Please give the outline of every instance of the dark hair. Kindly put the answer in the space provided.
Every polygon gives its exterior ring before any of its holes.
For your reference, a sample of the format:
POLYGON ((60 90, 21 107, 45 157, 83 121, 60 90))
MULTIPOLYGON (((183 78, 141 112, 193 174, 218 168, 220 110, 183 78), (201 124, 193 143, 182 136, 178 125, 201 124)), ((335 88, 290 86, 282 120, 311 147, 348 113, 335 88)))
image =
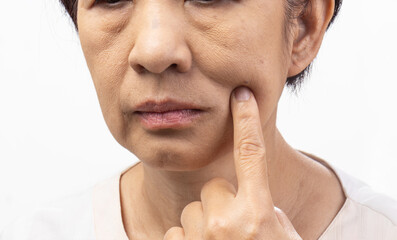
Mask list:
MULTIPOLYGON (((310 4, 310 0, 286 0, 287 4, 286 9, 286 16, 288 20, 301 16, 307 9, 310 4), (297 13, 296 9, 300 9, 297 13)), ((296 75, 291 77, 287 78, 286 85, 290 87, 295 90, 296 88, 300 86, 306 76, 309 74, 312 64, 309 64, 303 71, 296 75)), ((78 0, 60 0, 66 11, 71 18, 75 27, 78 31, 77 20, 77 6, 78 0)), ((333 23, 335 19, 338 14, 342 4, 342 0, 335 0, 335 4, 334 13, 332 18, 328 26, 328 27, 333 23)))

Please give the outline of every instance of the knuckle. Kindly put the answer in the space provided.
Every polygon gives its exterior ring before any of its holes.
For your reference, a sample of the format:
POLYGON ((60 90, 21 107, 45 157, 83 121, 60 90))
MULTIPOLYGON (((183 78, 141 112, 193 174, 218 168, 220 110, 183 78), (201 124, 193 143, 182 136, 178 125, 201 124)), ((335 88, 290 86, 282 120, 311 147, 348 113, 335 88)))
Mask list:
POLYGON ((246 236, 246 239, 257 239, 257 237, 259 234, 259 230, 260 230, 258 226, 257 225, 252 223, 247 223, 249 224, 245 224, 244 229, 244 236, 246 236))
POLYGON ((223 236, 225 236, 227 232, 228 234, 229 225, 226 219, 221 218, 217 217, 212 217, 214 218, 210 218, 207 222, 206 229, 204 233, 205 239, 223 239, 223 236))
POLYGON ((254 156, 260 158, 264 158, 266 155, 265 148, 264 150, 263 144, 260 140, 254 139, 242 139, 239 144, 238 147, 240 157, 252 157, 254 156))
POLYGON ((273 212, 269 211, 264 211, 259 213, 258 213, 255 218, 255 220, 254 222, 259 226, 267 226, 273 223, 275 218, 274 218, 275 216, 273 212))
MULTIPOLYGON (((276 219, 276 215, 275 215, 274 211, 265 210, 263 211, 256 211, 253 218, 257 224, 262 225, 260 226, 265 226, 271 224, 276 219)), ((257 209, 261 207, 259 207, 254 208, 257 209)))
POLYGON ((251 216, 251 219, 244 224, 244 235, 247 236, 247 239, 257 239, 257 238, 261 233, 265 229, 272 229, 271 225, 271 221, 266 214, 260 214, 256 213, 251 216))
POLYGON ((274 211, 265 210, 261 211, 253 210, 256 209, 260 209, 261 207, 260 208, 257 204, 251 211, 252 212, 252 216, 253 222, 261 226, 265 226, 271 224, 276 218, 274 211))

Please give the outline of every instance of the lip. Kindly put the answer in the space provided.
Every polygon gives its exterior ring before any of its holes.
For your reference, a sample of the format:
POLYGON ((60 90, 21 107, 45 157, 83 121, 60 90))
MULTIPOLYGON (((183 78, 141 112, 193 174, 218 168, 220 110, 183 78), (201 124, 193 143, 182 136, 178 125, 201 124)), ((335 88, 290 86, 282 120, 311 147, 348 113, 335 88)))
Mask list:
POLYGON ((134 108, 134 112, 139 118, 141 123, 146 129, 150 130, 173 129, 180 129, 188 127, 198 118, 203 114, 202 108, 190 103, 176 101, 174 100, 168 100, 160 101, 148 100, 138 105, 134 108))
POLYGON ((182 102, 174 100, 168 100, 158 101, 152 100, 148 100, 144 102, 139 104, 134 108, 134 112, 154 112, 158 113, 172 111, 188 109, 197 110, 201 110, 201 108, 200 107, 190 103, 182 102))

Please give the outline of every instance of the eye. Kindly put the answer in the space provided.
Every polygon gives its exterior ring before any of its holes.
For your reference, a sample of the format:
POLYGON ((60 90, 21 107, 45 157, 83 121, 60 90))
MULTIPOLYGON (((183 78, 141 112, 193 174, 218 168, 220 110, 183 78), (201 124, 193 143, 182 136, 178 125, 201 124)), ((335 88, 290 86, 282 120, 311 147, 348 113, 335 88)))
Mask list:
POLYGON ((101 3, 114 4, 120 2, 120 0, 95 0, 95 3, 98 3, 96 4, 101 3))
POLYGON ((210 5, 217 4, 223 1, 224 0, 185 0, 186 2, 190 2, 200 5, 210 5))
POLYGON ((215 0, 195 0, 198 2, 205 3, 203 4, 215 2, 215 0))
POLYGON ((131 1, 133 0, 95 0, 95 4, 102 4, 106 5, 110 7, 112 6, 116 6, 122 3, 122 2, 126 2, 131 1))

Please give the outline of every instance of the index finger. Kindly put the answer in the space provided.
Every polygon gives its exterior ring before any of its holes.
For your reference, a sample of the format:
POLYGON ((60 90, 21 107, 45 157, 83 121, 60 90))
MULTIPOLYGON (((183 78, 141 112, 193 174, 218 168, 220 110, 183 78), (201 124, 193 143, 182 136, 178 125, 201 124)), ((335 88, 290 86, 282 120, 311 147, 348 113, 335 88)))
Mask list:
POLYGON ((266 196, 270 196, 270 192, 268 182, 266 156, 265 146, 260 119, 258 106, 254 96, 250 90, 246 87, 240 87, 235 89, 231 98, 231 105, 234 129, 234 159, 238 183, 238 192, 250 193, 257 196, 263 194, 266 196))

